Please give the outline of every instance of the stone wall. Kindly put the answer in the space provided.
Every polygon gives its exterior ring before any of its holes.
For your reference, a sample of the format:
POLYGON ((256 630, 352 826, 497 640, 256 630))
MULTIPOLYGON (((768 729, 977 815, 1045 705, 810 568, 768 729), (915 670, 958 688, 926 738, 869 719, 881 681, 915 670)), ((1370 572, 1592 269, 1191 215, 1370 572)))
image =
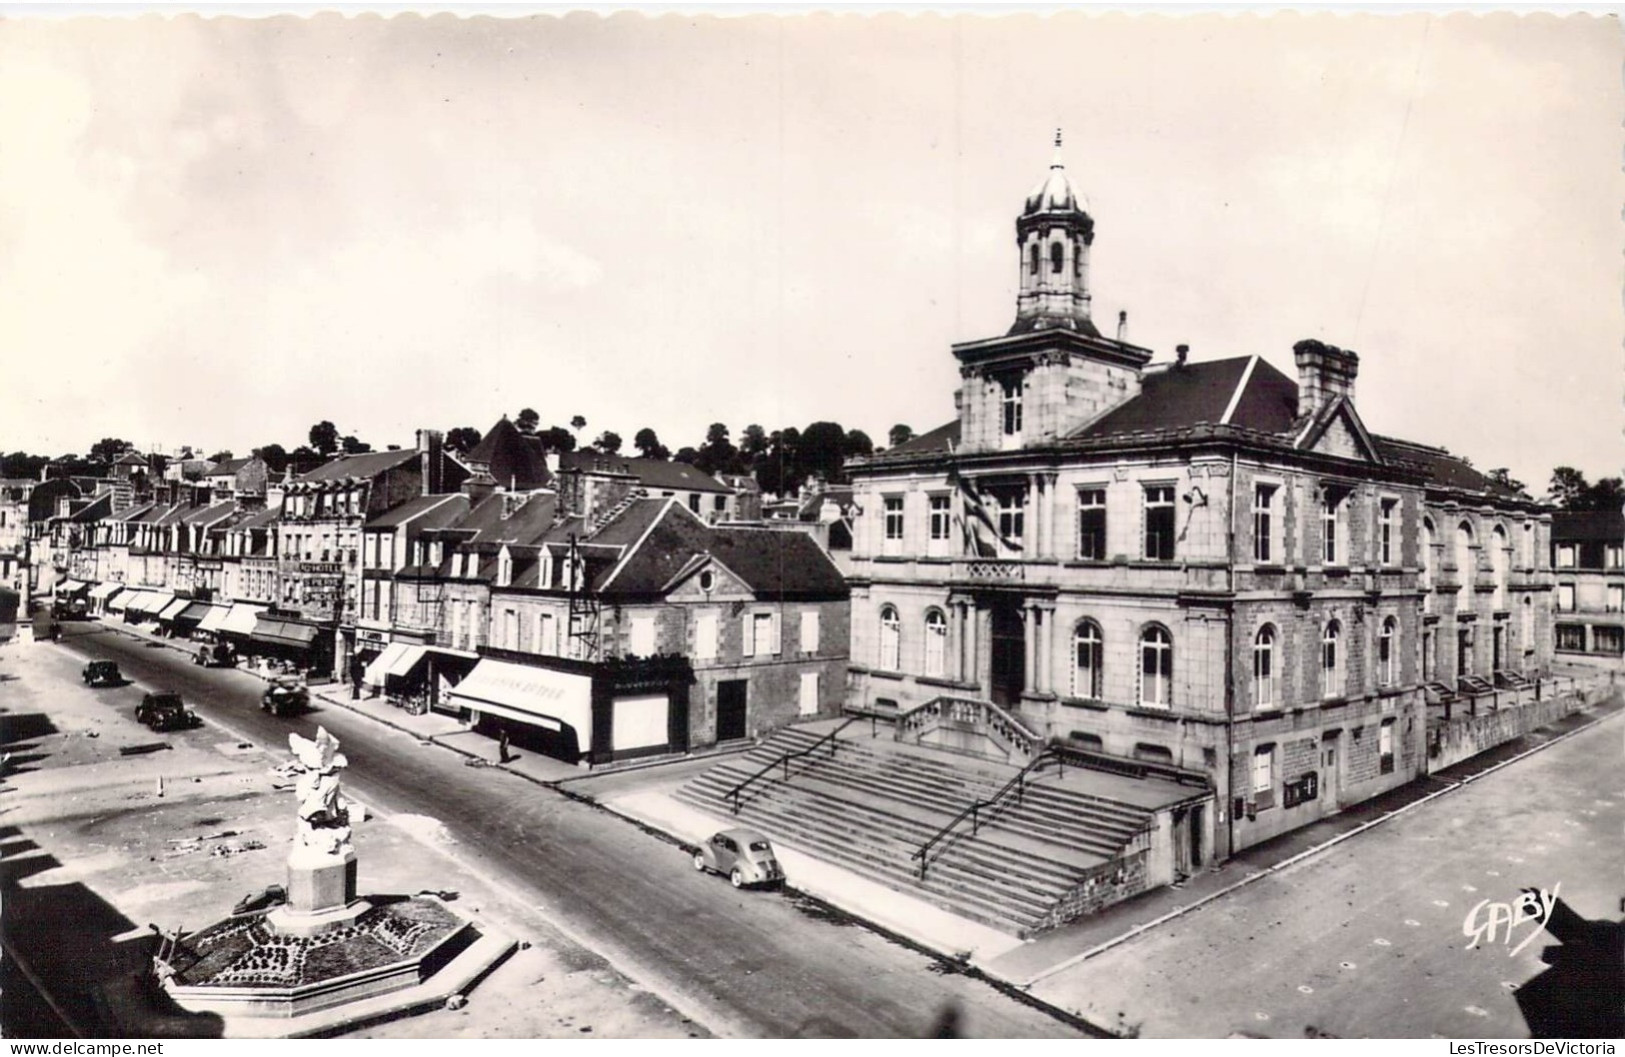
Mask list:
POLYGON ((1148 890, 1147 850, 1140 850, 1094 867, 1082 880, 1055 903, 1034 931, 1041 932, 1091 914, 1148 890))
POLYGON ((1474 716, 1457 713, 1449 720, 1430 728, 1427 735, 1428 771, 1435 772, 1514 739, 1583 708, 1598 692, 1592 689, 1578 689, 1549 697, 1537 702, 1531 699, 1474 716))

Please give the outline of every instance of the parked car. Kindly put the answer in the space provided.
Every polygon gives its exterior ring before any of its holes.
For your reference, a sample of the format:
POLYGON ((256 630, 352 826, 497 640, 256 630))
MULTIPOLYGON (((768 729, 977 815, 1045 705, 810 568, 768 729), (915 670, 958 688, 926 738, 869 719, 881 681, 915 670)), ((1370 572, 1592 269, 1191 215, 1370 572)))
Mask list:
POLYGON ((305 710, 309 703, 308 689, 302 681, 296 678, 282 677, 272 681, 262 695, 262 710, 278 716, 288 715, 305 710))
POLYGON ((116 662, 108 660, 93 660, 85 665, 82 670, 82 679, 85 684, 94 687, 121 686, 125 681, 116 662))
POLYGON ((147 693, 136 709, 135 718, 156 732, 186 729, 200 725, 201 721, 195 713, 185 707, 179 695, 172 692, 147 693))
POLYGON ((769 840, 760 834, 747 829, 731 829, 716 833, 693 854, 694 869, 703 872, 708 870, 726 875, 736 889, 747 885, 767 885, 782 882, 785 877, 769 840))
POLYGON ((235 649, 231 644, 224 642, 201 643, 193 658, 195 665, 207 667, 236 667, 238 657, 235 649))

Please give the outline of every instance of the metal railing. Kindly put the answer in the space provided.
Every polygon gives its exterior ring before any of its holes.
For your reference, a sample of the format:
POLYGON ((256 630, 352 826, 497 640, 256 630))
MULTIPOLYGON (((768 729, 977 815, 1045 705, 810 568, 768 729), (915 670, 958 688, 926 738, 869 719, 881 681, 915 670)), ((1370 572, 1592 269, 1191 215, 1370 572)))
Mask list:
POLYGON ((971 837, 978 835, 982 812, 999 804, 1014 790, 1017 804, 1023 803, 1026 781, 1029 774, 1047 763, 1056 762, 1064 777, 1065 759, 1053 746, 1045 748, 989 798, 974 801, 942 826, 911 855, 911 860, 920 860, 919 876, 922 881, 926 878, 930 850, 947 837, 968 817, 971 821, 971 837))
POLYGON ((739 796, 746 788, 776 767, 783 766, 783 780, 789 779, 789 762, 793 759, 810 756, 826 743, 830 744, 830 757, 834 756, 838 744, 835 740, 840 733, 853 724, 867 718, 871 723, 873 734, 878 729, 875 717, 855 716, 848 719, 839 726, 810 746, 782 754, 736 785, 724 794, 730 804, 730 812, 737 816, 739 809, 739 796))

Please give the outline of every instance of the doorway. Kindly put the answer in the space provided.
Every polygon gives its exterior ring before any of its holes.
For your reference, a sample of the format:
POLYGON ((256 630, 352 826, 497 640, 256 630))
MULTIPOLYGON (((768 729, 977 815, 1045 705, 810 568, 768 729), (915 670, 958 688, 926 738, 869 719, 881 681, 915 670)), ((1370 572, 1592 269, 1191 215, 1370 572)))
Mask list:
POLYGON ((1505 647, 1506 629, 1504 624, 1496 624, 1492 632, 1492 672, 1501 670, 1506 666, 1504 657, 1505 647))
POLYGON ((1328 814, 1338 811, 1340 792, 1340 757, 1341 729, 1323 732, 1321 744, 1321 767, 1320 796, 1324 802, 1323 813, 1328 814))
POLYGON ((748 680, 724 680, 717 683, 717 738, 718 742, 741 739, 747 736, 747 716, 748 680))
POLYGON ((1458 631, 1458 649, 1456 677, 1458 681, 1472 674, 1472 649, 1471 630, 1463 628, 1458 631))
POLYGON ((1019 604, 1015 602, 998 602, 991 611, 991 697, 995 704, 1007 708, 1016 705, 1025 686, 1025 629, 1019 604))

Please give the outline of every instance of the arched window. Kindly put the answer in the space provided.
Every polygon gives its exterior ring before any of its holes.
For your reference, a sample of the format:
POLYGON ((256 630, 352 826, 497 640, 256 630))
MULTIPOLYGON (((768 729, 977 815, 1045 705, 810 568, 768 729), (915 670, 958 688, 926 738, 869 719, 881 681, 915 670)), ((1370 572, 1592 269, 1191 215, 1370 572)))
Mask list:
POLYGON ((1063 246, 1059 241, 1051 244, 1050 252, 1051 262, 1051 270, 1052 274, 1059 274, 1063 271, 1064 263, 1064 250, 1063 246))
POLYGON ((1344 694, 1343 667, 1340 646, 1340 626, 1336 620, 1330 620, 1324 627, 1321 642, 1321 672, 1322 696, 1327 698, 1340 697, 1344 694))
POLYGON ((1140 675, 1140 704, 1167 708, 1171 703, 1172 665, 1172 649, 1171 638, 1167 630, 1159 626, 1153 625, 1146 628, 1141 634, 1139 643, 1141 656, 1140 675))
POLYGON ((1397 620, 1390 616, 1383 620, 1379 634, 1378 647, 1378 665, 1379 685, 1385 687, 1393 686, 1396 681, 1396 662, 1395 645, 1397 629, 1397 620))
POLYGON ((1083 272, 1083 246, 1081 242, 1074 245, 1073 251, 1074 277, 1081 279, 1083 272))
POLYGON ((947 650, 947 619, 941 610, 933 608, 927 611, 925 618, 925 675, 933 677, 942 677, 945 673, 947 650))
POLYGON ((1492 531, 1490 562, 1493 576, 1494 594, 1492 605, 1494 610, 1501 611, 1506 608, 1506 594, 1510 560, 1509 548, 1510 544, 1508 535, 1503 525, 1497 524, 1492 531))
POLYGON ((1258 632, 1254 640, 1253 653, 1254 696, 1256 707, 1264 708, 1279 704, 1277 671, 1275 653, 1276 632, 1272 625, 1266 624, 1258 632))
POLYGON ((1471 524, 1464 520, 1457 526, 1455 546, 1455 562, 1457 570, 1458 596, 1469 591, 1473 582, 1476 564, 1473 552, 1474 539, 1471 524))
POLYGON ((887 605, 880 610, 879 666, 883 671, 900 671, 900 648, 901 630, 898 612, 894 607, 887 605))
POLYGON ((1030 264, 1029 269, 1031 274, 1036 276, 1039 272, 1041 251, 1036 241, 1030 245, 1030 264))
POLYGON ((1102 674, 1103 640, 1099 627, 1093 621, 1083 620, 1077 625, 1074 637, 1074 661, 1072 691, 1074 697, 1096 699, 1102 698, 1102 674))
POLYGON ((1423 596, 1423 613, 1432 613, 1434 604, 1433 597, 1436 532, 1431 520, 1424 518, 1422 526, 1422 544, 1420 550, 1421 566, 1419 578, 1419 586, 1425 592, 1423 596))

